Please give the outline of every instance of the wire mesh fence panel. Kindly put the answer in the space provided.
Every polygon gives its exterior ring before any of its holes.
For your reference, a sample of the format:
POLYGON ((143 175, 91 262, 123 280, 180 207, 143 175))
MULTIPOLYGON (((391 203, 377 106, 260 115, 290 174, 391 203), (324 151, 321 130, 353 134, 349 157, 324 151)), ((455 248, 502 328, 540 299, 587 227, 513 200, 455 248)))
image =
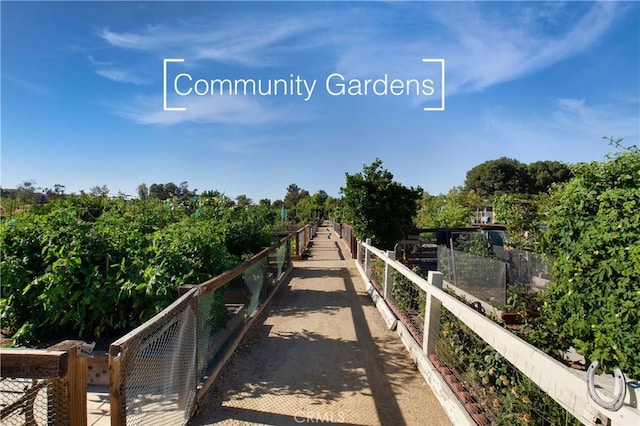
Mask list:
POLYGON ((506 263, 500 260, 474 255, 456 250, 449 249, 444 246, 438 246, 438 268, 443 273, 444 279, 454 286, 479 299, 487 301, 495 306, 502 306, 506 304, 506 263))
POLYGON ((197 291, 190 291, 147 324, 145 328, 134 334, 125 337, 126 341, 116 341, 112 346, 125 347, 120 351, 121 399, 120 406, 125 407, 126 425, 170 425, 185 424, 190 417, 195 396, 196 387, 197 319, 193 306, 193 299, 197 297, 197 291))
POLYGON ((223 294, 224 288, 208 294, 199 298, 198 305, 197 336, 197 361, 198 383, 202 382, 208 372, 211 362, 215 355, 215 350, 219 345, 215 341, 218 336, 218 332, 225 327, 227 320, 227 311, 225 307, 223 294))
POLYGON ((387 300, 398 317, 420 345, 423 340, 424 319, 426 302, 426 293, 410 280, 394 270, 392 270, 387 291, 387 300))
POLYGON ((9 426, 36 425, 63 425, 68 423, 68 408, 66 403, 68 390, 67 383, 61 379, 31 379, 2 377, 0 381, 0 424, 9 426))
POLYGON ((508 283, 515 284, 528 285, 533 284, 536 278, 549 279, 553 258, 536 253, 528 250, 495 248, 496 251, 502 260, 508 264, 508 283))
POLYGON ((342 226, 341 233, 341 238, 349 242, 351 241, 352 230, 350 226, 345 224, 342 226))
POLYGON ((356 258, 360 265, 364 266, 365 247, 363 246, 361 242, 358 241, 357 244, 357 254, 356 258))
POLYGON ((383 291, 385 272, 385 262, 381 259, 377 257, 374 253, 370 251, 366 251, 366 273, 372 284, 378 291, 382 295, 383 291))
POLYGON ((265 272, 266 262, 266 258, 265 258, 248 268, 243 275, 243 279, 250 293, 250 299, 247 308, 247 313, 250 317, 254 313, 264 298, 264 294, 263 292, 265 272))
POLYGON ((289 258, 287 255, 288 251, 288 242, 279 246, 276 251, 276 262, 277 267, 276 274, 276 280, 280 278, 284 274, 285 270, 288 266, 289 258))
POLYGON ((435 366, 472 416, 480 424, 505 425, 524 424, 547 425, 573 425, 581 423, 577 420, 535 384, 493 349, 444 307, 441 312, 440 331, 437 340, 435 366))
POLYGON ((298 248, 299 255, 302 255, 302 253, 306 246, 305 238, 305 234, 304 230, 297 234, 297 242, 299 249, 298 248))

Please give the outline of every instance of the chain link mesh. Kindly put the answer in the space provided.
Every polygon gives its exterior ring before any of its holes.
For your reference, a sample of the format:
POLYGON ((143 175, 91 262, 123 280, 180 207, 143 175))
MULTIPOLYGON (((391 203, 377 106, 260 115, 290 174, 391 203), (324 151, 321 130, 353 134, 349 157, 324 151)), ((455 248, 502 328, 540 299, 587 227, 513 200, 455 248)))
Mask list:
POLYGON ((276 276, 278 280, 281 277, 285 270, 288 265, 288 257, 287 255, 289 251, 288 248, 288 243, 280 245, 277 249, 276 254, 277 268, 277 272, 276 276))
POLYGON ((13 378, 1 378, 0 383, 0 424, 8 426, 37 425, 65 425, 67 421, 67 400, 68 387, 67 382, 61 379, 35 379, 13 378))
POLYGON ((264 298, 263 290, 264 284, 265 271, 267 259, 265 258, 250 267, 244 272, 243 277, 244 282, 250 292, 250 298, 247 310, 248 316, 252 316, 264 298))
POLYGON ((216 304, 219 300, 219 296, 218 292, 212 292, 199 299, 198 306, 197 335, 197 361, 198 381, 200 382, 206 376, 209 366, 212 357, 209 356, 209 348, 213 337, 218 329, 216 314, 216 304))
POLYGON ((123 402, 126 409, 126 425, 170 425, 185 424, 191 415, 196 389, 196 360, 197 342, 196 333, 197 319, 191 304, 197 296, 196 291, 190 291, 168 310, 161 312, 163 320, 154 322, 152 326, 129 338, 125 351, 121 353, 121 381, 123 402))
MULTIPOLYGON (((227 282, 225 286, 200 298, 195 288, 149 322, 147 327, 113 344, 112 348, 125 348, 115 357, 120 365, 120 407, 127 407, 120 415, 126 425, 174 425, 187 423, 193 410, 198 385, 204 382, 214 363, 218 354, 230 336, 221 337, 217 332, 225 328, 227 318, 224 298, 221 293, 230 290, 236 291, 234 297, 244 300, 237 306, 247 305, 246 314, 251 315, 264 301, 289 266, 292 241, 286 241, 247 269, 243 274, 227 282), (197 316, 193 308, 197 303, 197 316)), ((304 233, 299 233, 297 241, 304 242, 304 233)))

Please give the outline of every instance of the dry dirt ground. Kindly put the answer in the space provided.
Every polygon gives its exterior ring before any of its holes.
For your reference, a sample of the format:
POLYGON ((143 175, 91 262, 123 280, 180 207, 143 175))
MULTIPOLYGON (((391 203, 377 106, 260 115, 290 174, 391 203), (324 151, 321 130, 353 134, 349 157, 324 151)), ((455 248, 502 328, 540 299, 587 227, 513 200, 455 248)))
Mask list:
POLYGON ((271 425, 328 424, 361 425, 450 425, 450 422, 395 334, 387 329, 384 322, 365 291, 364 284, 342 243, 323 226, 314 239, 310 258, 297 262, 289 280, 285 281, 261 317, 257 319, 241 346, 204 399, 198 414, 191 421, 192 425, 220 424, 225 425, 263 424, 271 425))

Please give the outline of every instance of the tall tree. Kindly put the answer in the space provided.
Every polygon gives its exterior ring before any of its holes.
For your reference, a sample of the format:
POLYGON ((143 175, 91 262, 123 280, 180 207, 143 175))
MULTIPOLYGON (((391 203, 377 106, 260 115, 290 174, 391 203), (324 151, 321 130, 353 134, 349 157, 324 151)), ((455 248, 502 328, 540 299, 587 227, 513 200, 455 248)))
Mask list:
POLYGON ((530 181, 527 166, 517 160, 505 157, 494 160, 489 160, 474 167, 466 173, 465 188, 468 190, 472 190, 481 196, 488 196, 505 193, 528 193, 530 186, 530 181))
POLYGON ((260 200, 259 201, 259 205, 265 207, 270 208, 272 205, 271 200, 268 198, 264 198, 260 200))
POLYGON ((300 193, 301 189, 299 188, 297 184, 293 183, 287 187, 287 192, 284 199, 285 208, 290 209, 295 208, 298 203, 300 197, 300 193))
POLYGON ((245 194, 241 194, 237 196, 235 200, 238 207, 246 207, 252 205, 252 201, 250 197, 249 199, 245 194))
POLYGON ((138 194, 138 198, 141 200, 146 200, 149 196, 149 189, 145 183, 141 183, 143 184, 138 185, 137 190, 138 194))
POLYGON ((356 237, 362 239, 370 237, 375 245, 384 249, 392 249, 396 243, 404 238, 413 227, 413 219, 417 211, 419 200, 422 194, 422 188, 408 188, 393 180, 393 174, 382 167, 381 159, 376 159, 371 165, 364 165, 362 172, 352 175, 346 174, 346 186, 340 189, 344 195, 344 202, 343 216, 346 222, 352 226, 356 237))
POLYGON ((179 195, 179 188, 175 183, 171 182, 164 184, 165 199, 166 198, 168 198, 179 195))
POLYGON ((152 183, 149 189, 149 197, 157 198, 158 199, 163 200, 167 198, 165 193, 164 184, 162 184, 152 183))
POLYGON ((534 194, 546 192, 550 189, 551 185, 555 183, 563 183, 568 181, 572 175, 570 168, 566 164, 556 161, 537 161, 528 165, 528 173, 530 177, 530 185, 529 192, 534 194))
POLYGON ((90 189, 90 195, 104 197, 108 195, 110 191, 106 184, 102 186, 95 186, 91 188, 90 189))

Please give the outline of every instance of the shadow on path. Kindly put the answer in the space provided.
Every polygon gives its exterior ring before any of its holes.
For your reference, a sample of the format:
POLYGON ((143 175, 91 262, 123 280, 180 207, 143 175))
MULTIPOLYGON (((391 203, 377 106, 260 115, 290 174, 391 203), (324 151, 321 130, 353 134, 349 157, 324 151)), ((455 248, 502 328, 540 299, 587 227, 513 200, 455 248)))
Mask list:
POLYGON ((325 237, 327 232, 321 229, 311 251, 316 260, 326 260, 326 267, 319 267, 302 261, 297 263, 289 281, 284 283, 270 306, 254 324, 241 346, 205 398, 199 414, 191 421, 192 425, 217 424, 235 424, 239 421, 260 424, 284 425, 306 423, 375 425, 407 425, 396 395, 405 391, 407 383, 416 380, 416 369, 395 334, 388 331, 364 289, 355 270, 345 258, 339 243, 325 237))

